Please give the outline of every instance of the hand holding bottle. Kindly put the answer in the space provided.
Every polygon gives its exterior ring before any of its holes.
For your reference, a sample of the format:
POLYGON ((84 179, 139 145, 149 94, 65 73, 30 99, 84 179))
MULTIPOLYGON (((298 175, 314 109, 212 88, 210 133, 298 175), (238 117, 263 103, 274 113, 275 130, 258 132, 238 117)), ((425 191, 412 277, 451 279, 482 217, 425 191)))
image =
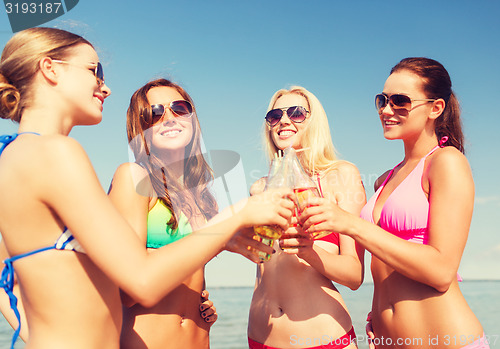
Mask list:
MULTIPOLYGON (((292 187, 295 195, 296 209, 297 207, 296 214, 298 218, 308 206, 308 201, 312 198, 321 197, 321 193, 316 184, 305 171, 300 163, 299 159, 297 158, 295 149, 291 148, 287 148, 285 151, 284 160, 288 165, 288 181, 292 187)), ((323 230, 321 231, 314 231, 311 235, 311 239, 318 239, 331 233, 332 231, 323 230)))
POLYGON ((285 253, 290 254, 297 254, 305 249, 312 247, 314 241, 309 233, 306 233, 298 223, 296 217, 292 217, 292 221, 290 227, 284 232, 279 240, 279 246, 285 253))
POLYGON ((270 255, 275 252, 272 247, 268 245, 263 243, 255 238, 256 236, 252 227, 240 229, 227 243, 224 248, 225 250, 242 255, 242 256, 255 263, 259 263, 263 261, 259 257, 259 255, 265 256, 270 255))
MULTIPOLYGON (((285 165, 282 160, 282 158, 276 156, 273 160, 271 164, 265 187, 264 192, 277 188, 284 188, 288 187, 287 182, 285 165)), ((279 238, 285 229, 275 225, 257 225, 259 226, 254 226, 255 240, 271 247, 273 246, 275 240, 279 238)), ((271 254, 260 251, 256 251, 261 262, 270 260, 271 254)), ((291 199, 294 196, 290 195, 291 199)))
POLYGON ((299 222, 304 230, 314 236, 319 232, 326 231, 332 232, 333 231, 348 235, 349 228, 352 224, 353 215, 343 210, 336 204, 325 198, 310 198, 304 203, 308 206, 303 211, 299 217, 299 222))
POLYGON ((293 201, 289 200, 293 196, 293 192, 287 188, 279 188, 275 189, 270 189, 256 195, 249 197, 246 201, 244 206, 239 214, 241 214, 243 221, 243 225, 246 227, 265 225, 274 226, 282 230, 286 230, 288 228, 294 207, 293 201))

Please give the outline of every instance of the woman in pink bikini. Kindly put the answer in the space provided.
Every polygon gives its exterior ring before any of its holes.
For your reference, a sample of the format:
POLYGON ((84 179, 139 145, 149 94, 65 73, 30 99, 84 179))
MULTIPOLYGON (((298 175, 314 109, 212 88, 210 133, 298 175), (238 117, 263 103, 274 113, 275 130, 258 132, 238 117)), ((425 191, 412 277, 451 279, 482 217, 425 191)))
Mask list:
POLYGON ((474 198, 474 185, 471 172, 464 150, 458 101, 451 88, 451 80, 445 68, 438 62, 425 58, 405 58, 392 69, 381 94, 376 96, 375 102, 383 128, 385 139, 403 139, 405 155, 402 162, 379 177, 375 184, 375 193, 361 212, 362 219, 323 199, 313 199, 309 203, 313 205, 304 211, 300 218, 305 230, 312 232, 319 230, 330 229, 353 238, 372 253, 371 269, 374 283, 374 295, 367 331, 372 340, 371 348, 489 348, 481 325, 467 304, 458 285, 457 272, 468 234, 472 215, 474 198))
MULTIPOLYGON (((287 229, 279 243, 274 244, 275 253, 269 261, 258 265, 256 284, 250 308, 248 331, 250 348, 356 348, 354 331, 349 313, 343 300, 334 283, 339 283, 356 290, 363 281, 363 262, 364 252, 351 237, 334 233, 314 241, 298 226, 287 229)), ((296 148, 302 166, 315 182, 325 197, 354 215, 358 215, 366 201, 366 197, 358 169, 353 164, 337 159, 331 139, 327 116, 320 102, 312 93, 301 87, 294 86, 289 90, 284 89, 276 92, 270 102, 264 128, 264 140, 269 158, 289 146, 296 148)), ((255 194, 263 190, 266 178, 262 178, 252 186, 251 193, 255 194)))

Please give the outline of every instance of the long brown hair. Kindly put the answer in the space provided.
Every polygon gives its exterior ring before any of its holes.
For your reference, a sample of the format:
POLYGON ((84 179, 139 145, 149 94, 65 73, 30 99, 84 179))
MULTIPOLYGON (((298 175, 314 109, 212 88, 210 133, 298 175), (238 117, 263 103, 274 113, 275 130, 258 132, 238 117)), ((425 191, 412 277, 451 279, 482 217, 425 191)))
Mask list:
POLYGON ((464 153, 464 137, 462 129, 462 124, 460 116, 460 106, 457 98, 452 89, 452 85, 450 77, 447 71, 442 64, 432 59, 421 57, 410 57, 402 60, 391 69, 391 74, 398 71, 405 70, 409 71, 419 76, 423 82, 423 90, 427 98, 432 99, 443 99, 446 104, 444 111, 435 121, 435 132, 439 141, 444 137, 449 137, 444 145, 450 145, 456 147, 460 152, 464 153))
POLYGON ((194 104, 190 96, 181 86, 167 79, 161 78, 149 82, 140 88, 132 95, 127 113, 127 134, 129 143, 137 163, 147 170, 155 193, 158 197, 173 214, 168 223, 175 231, 178 225, 178 219, 181 212, 189 219, 195 214, 195 208, 188 204, 189 200, 185 200, 184 195, 192 195, 195 203, 207 220, 214 216, 218 210, 216 201, 207 186, 214 178, 212 170, 204 158, 201 151, 201 131, 194 104), (170 87, 176 89, 183 98, 193 106, 193 114, 191 118, 193 125, 193 137, 190 143, 185 148, 184 172, 183 183, 179 183, 170 172, 168 168, 151 149, 152 134, 148 131, 153 125, 147 120, 151 120, 148 114, 152 112, 147 96, 148 91, 156 87, 170 87))

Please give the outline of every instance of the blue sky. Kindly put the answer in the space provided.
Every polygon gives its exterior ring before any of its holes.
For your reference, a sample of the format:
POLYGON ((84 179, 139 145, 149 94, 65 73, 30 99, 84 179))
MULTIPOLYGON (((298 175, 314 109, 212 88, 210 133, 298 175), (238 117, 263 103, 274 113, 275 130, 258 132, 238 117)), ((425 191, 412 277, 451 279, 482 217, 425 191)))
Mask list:
MULTIPOLYGON (((323 104, 329 118, 334 143, 343 158, 356 164, 364 179, 368 196, 373 193, 373 182, 379 175, 399 162, 403 156, 402 142, 384 140, 373 101, 375 94, 380 92, 391 67, 406 56, 426 56, 442 62, 450 73, 455 91, 461 101, 468 156, 474 175, 476 187, 475 213, 460 270, 465 279, 500 279, 500 230, 497 217, 500 210, 500 189, 497 178, 500 172, 498 132, 500 128, 500 113, 494 104, 500 95, 500 22, 500 3, 496 1, 337 1, 331 0, 291 1, 280 0, 234 1, 113 1, 81 0, 72 11, 46 24, 81 34, 95 45, 105 70, 106 81, 113 94, 105 101, 103 122, 99 126, 75 128, 71 135, 82 143, 91 159, 103 185, 106 189, 117 166, 128 159, 125 125, 125 114, 131 94, 149 80, 160 76, 170 78, 184 86, 194 99, 202 127, 206 147, 210 150, 234 150, 242 156, 234 182, 235 198, 243 193, 255 179, 265 174, 267 166, 261 147, 260 130, 269 99, 276 90, 293 85, 301 85, 313 92, 323 104)), ((240 257, 223 253, 207 267, 207 285, 252 285, 254 280, 254 266, 240 257)), ((0 43, 3 47, 12 34, 7 15, 0 12, 0 43)), ((0 125, 1 133, 15 132, 16 126, 4 120, 0 125)))

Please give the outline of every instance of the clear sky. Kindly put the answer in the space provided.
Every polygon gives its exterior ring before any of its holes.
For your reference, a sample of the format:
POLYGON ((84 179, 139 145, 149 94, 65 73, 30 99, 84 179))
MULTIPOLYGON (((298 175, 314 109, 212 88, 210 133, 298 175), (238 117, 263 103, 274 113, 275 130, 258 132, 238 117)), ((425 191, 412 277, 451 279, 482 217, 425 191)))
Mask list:
MULTIPOLYGON (((447 68, 462 106, 468 156, 476 184, 475 210, 468 242, 459 271, 465 279, 500 279, 500 230, 497 218, 500 212, 499 151, 500 111, 495 105, 500 95, 500 2, 493 0, 419 1, 253 0, 144 1, 134 0, 109 1, 81 0, 72 11, 46 24, 81 34, 94 44, 104 66, 106 81, 113 94, 105 101, 103 122, 97 126, 75 128, 71 135, 82 143, 92 160, 99 178, 106 190, 117 166, 128 159, 125 125, 125 115, 131 94, 149 80, 160 76, 170 78, 184 86, 195 101, 207 150, 232 150, 241 155, 236 191, 244 192, 254 180, 266 173, 267 164, 262 152, 260 130, 269 99, 277 89, 299 84, 315 94, 322 103, 328 115, 334 143, 343 158, 356 164, 363 176, 368 196, 373 194, 373 182, 381 174, 402 160, 403 149, 401 141, 388 141, 383 138, 373 99, 382 89, 391 67, 406 56, 425 56, 438 60, 447 68)), ((207 267, 207 285, 253 285, 255 267, 240 256, 223 253, 207 267)), ((0 10, 0 43, 3 47, 12 34, 6 13, 0 10)), ((0 124, 0 133, 15 132, 16 125, 4 120, 0 124)))

